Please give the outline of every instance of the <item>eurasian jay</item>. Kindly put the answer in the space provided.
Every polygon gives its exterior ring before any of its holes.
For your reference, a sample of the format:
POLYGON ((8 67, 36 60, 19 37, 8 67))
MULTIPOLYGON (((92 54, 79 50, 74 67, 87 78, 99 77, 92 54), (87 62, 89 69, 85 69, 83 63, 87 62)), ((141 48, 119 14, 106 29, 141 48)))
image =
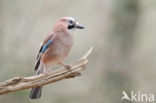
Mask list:
MULTIPOLYGON (((37 69, 37 75, 41 74, 42 73, 48 73, 48 70, 51 66, 58 65, 56 64, 61 65, 65 67, 69 70, 70 70, 70 65, 64 64, 62 62, 64 59, 69 53, 73 44, 73 36, 72 31, 75 29, 83 29, 84 27, 79 24, 74 18, 68 17, 64 17, 57 21, 53 28, 53 30, 47 38, 46 38, 42 44, 40 49, 36 60, 36 64, 34 70, 36 71, 37 69)), ((30 95, 30 98, 33 99, 38 99, 42 96, 41 95, 42 86, 38 87, 32 88, 30 95)))

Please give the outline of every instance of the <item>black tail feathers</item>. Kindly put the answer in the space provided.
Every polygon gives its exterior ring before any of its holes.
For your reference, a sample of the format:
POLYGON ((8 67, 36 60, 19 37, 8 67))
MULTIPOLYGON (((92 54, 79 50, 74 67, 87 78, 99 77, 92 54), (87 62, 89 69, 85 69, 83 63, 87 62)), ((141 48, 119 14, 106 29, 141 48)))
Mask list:
POLYGON ((32 88, 31 92, 29 97, 32 99, 39 99, 41 96, 42 86, 40 87, 32 88))

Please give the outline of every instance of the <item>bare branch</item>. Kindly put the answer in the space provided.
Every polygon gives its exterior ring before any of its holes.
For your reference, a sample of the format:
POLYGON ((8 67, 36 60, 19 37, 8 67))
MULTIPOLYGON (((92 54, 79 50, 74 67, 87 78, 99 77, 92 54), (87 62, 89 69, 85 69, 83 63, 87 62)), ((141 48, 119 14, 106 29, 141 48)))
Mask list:
POLYGON ((70 71, 65 68, 61 68, 54 71, 49 72, 51 73, 45 74, 44 73, 36 76, 26 77, 15 77, 0 83, 0 95, 1 95, 12 92, 21 90, 26 89, 33 88, 33 87, 45 85, 51 83, 65 79, 72 78, 78 76, 82 75, 81 74, 80 72, 84 69, 85 69, 85 67, 88 62, 88 57, 91 53, 93 49, 93 47, 91 47, 86 54, 77 61, 75 63, 71 64, 71 69, 70 71))

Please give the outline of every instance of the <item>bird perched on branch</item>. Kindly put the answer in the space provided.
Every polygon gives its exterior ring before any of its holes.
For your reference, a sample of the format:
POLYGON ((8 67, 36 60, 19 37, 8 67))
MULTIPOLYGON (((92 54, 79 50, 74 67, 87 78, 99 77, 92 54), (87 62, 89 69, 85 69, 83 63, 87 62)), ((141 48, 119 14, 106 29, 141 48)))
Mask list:
MULTIPOLYGON (((84 29, 84 27, 79 24, 74 18, 68 17, 64 17, 60 19, 59 19, 56 23, 53 28, 53 30, 50 34, 44 41, 42 44, 38 54, 35 67, 35 72, 37 69, 37 75, 41 74, 42 73, 48 73, 48 70, 51 66, 58 65, 56 64, 61 65, 65 67, 69 70, 70 70, 70 65, 64 64, 62 62, 64 59, 69 53, 73 44, 73 36, 72 31, 75 29, 84 29)), ((30 98, 33 99, 38 99, 42 96, 41 95, 42 86, 38 87, 32 88, 30 95, 30 98)))

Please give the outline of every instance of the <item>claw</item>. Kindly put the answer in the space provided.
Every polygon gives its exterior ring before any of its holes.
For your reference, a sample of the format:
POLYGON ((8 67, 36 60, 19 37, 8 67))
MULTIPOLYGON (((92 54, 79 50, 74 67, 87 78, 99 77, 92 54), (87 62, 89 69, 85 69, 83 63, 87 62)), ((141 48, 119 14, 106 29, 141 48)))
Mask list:
POLYGON ((71 70, 71 66, 68 64, 66 64, 65 67, 67 70, 71 70))
POLYGON ((60 65, 64 66, 67 70, 71 70, 71 66, 68 64, 59 63, 59 65, 60 65))

